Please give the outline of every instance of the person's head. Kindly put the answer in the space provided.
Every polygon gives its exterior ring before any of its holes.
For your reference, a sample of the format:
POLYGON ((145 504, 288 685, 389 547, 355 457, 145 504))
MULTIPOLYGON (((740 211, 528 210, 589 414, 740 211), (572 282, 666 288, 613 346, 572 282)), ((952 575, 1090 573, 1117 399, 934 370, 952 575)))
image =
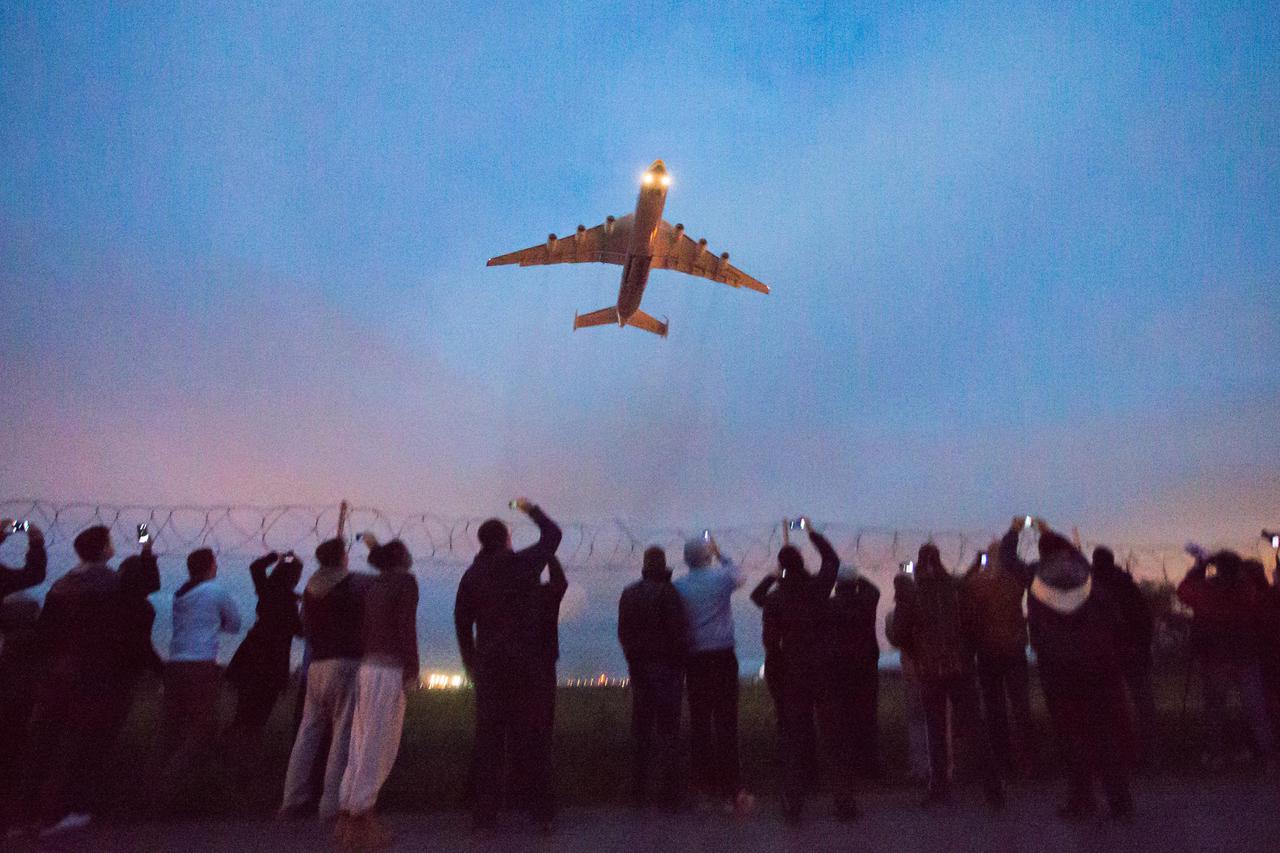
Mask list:
POLYGON ((342 538, 331 538, 320 543, 315 550, 315 557, 320 567, 332 569, 337 568, 346 568, 348 563, 348 553, 342 538))
POLYGON ((399 539, 395 539, 387 543, 376 547, 371 550, 368 557, 368 563, 380 572, 408 572, 413 564, 411 553, 405 544, 399 539))
POLYGON ((1042 560, 1054 555, 1077 550, 1072 542, 1061 534, 1051 530, 1046 530, 1040 534, 1038 542, 1039 555, 1042 560))
POLYGON ((643 553, 642 578, 664 581, 670 579, 672 573, 667 566, 665 552, 662 547, 656 545, 647 547, 643 553))
POLYGON ((511 543, 510 532, 506 524, 497 518, 490 518, 481 524, 477 531, 477 536, 481 546, 481 550, 486 551, 509 549, 511 543))
POLYGON ((83 563, 104 563, 112 557, 114 553, 109 527, 101 525, 96 525, 85 529, 76 536, 73 543, 74 550, 79 558, 83 563))
POLYGON ((287 560, 284 556, 279 560, 270 575, 270 581, 280 588, 292 590, 298 585, 303 569, 303 561, 290 553, 287 560))
POLYGON ((807 578, 809 573, 805 569, 803 557, 798 548, 789 544, 782 547, 777 554, 777 561, 783 580, 807 578))
POLYGON ((125 559, 118 569, 120 590, 122 595, 128 598, 144 598, 160 589, 160 580, 157 566, 154 561, 137 556, 132 556, 125 559))
POLYGON ((194 582, 206 581, 216 576, 217 570, 217 562, 213 551, 208 548, 201 548, 191 552, 187 559, 187 567, 190 580, 194 582))
POLYGON ((942 576, 947 574, 941 560, 939 548, 932 542, 927 542, 919 548, 915 568, 916 577, 925 580, 942 576))
POLYGON ((1114 553, 1108 547, 1100 546, 1094 549, 1092 557, 1092 564, 1095 574, 1108 574, 1120 571, 1115 561, 1114 553))
POLYGON ((1210 561, 1215 566, 1217 577, 1225 581, 1233 581, 1242 574, 1243 561, 1237 552, 1223 549, 1214 554, 1210 561))
POLYGON ((685 544, 683 554, 686 565, 692 570, 704 568, 711 563, 713 556, 712 545, 705 535, 688 539, 685 544))

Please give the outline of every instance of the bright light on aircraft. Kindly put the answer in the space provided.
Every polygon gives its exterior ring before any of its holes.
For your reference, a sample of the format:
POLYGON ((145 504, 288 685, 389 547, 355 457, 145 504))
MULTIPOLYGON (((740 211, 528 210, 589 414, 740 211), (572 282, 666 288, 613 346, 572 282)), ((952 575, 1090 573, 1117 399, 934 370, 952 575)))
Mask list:
POLYGON ((654 177, 653 173, 649 172, 645 172, 642 177, 642 182, 644 186, 653 186, 654 182, 654 177))
POLYGON ((666 187, 670 187, 672 182, 671 176, 668 173, 660 178, 660 182, 661 186, 666 187))

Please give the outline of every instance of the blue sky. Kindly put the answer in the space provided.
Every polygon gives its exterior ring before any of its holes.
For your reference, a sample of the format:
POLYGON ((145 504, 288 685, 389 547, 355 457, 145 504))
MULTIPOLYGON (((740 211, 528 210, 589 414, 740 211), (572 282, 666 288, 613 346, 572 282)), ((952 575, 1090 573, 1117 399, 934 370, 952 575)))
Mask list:
POLYGON ((523 4, 477 12, 468 4, 308 4, 7 4, 0 13, 0 356, 7 369, 0 418, 0 493, 148 502, 329 502, 341 497, 390 508, 477 516, 527 492, 566 518, 628 517, 656 524, 756 522, 799 510, 847 522, 994 527, 1024 508, 1100 537, 1244 539, 1280 519, 1280 378, 1280 11, 1275 3, 1106 4, 1095 10, 1052 4, 523 4), (632 209, 640 170, 661 156, 675 175, 666 214, 775 289, 768 297, 657 271, 643 307, 672 321, 669 340, 609 328, 570 333, 572 315, 613 304, 620 270, 611 266, 485 269, 486 258, 632 209))

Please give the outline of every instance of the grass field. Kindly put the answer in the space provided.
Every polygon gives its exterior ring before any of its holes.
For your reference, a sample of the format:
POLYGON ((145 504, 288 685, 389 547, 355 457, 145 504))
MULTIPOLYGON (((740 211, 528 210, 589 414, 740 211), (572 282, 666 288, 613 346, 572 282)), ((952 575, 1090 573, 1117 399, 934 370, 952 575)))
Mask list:
MULTIPOLYGON (((141 687, 127 728, 109 764, 102 805, 104 813, 147 817, 248 815, 269 813, 278 806, 289 748, 292 695, 278 706, 263 746, 240 761, 234 743, 217 743, 213 762, 192 776, 184 790, 157 790, 147 771, 147 755, 159 709, 158 685, 141 687)), ((464 805, 472 739, 474 695, 470 690, 423 690, 410 695, 400 756, 382 795, 381 806, 387 810, 414 811, 457 808, 464 805)), ((555 750, 558 796, 563 804, 596 805, 624 800, 629 752, 629 694, 624 687, 567 688, 558 690, 555 750)), ((1187 721, 1181 725, 1184 673, 1166 672, 1156 678, 1161 713, 1158 763, 1151 773, 1187 775, 1199 773, 1195 759, 1199 744, 1198 697, 1193 689, 1187 721)), ((744 777, 753 790, 767 795, 775 790, 777 771, 773 708, 762 683, 744 681, 740 712, 740 740, 744 777)), ((882 673, 880 712, 883 785, 908 785, 903 684, 897 673, 882 673)), ((1048 749, 1048 726, 1040 696, 1032 697, 1041 728, 1041 746, 1048 749)), ((230 718, 231 696, 227 692, 223 720, 230 718)))

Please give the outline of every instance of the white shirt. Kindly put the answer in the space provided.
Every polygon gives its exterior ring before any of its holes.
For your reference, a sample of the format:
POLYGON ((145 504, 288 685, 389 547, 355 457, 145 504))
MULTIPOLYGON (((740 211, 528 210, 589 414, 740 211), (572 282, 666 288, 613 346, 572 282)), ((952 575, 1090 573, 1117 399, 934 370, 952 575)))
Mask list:
POLYGON ((236 605, 222 585, 214 579, 200 583, 181 596, 175 596, 173 606, 173 629, 169 660, 176 662, 214 661, 217 659, 219 633, 237 633, 241 626, 240 614, 236 605))

